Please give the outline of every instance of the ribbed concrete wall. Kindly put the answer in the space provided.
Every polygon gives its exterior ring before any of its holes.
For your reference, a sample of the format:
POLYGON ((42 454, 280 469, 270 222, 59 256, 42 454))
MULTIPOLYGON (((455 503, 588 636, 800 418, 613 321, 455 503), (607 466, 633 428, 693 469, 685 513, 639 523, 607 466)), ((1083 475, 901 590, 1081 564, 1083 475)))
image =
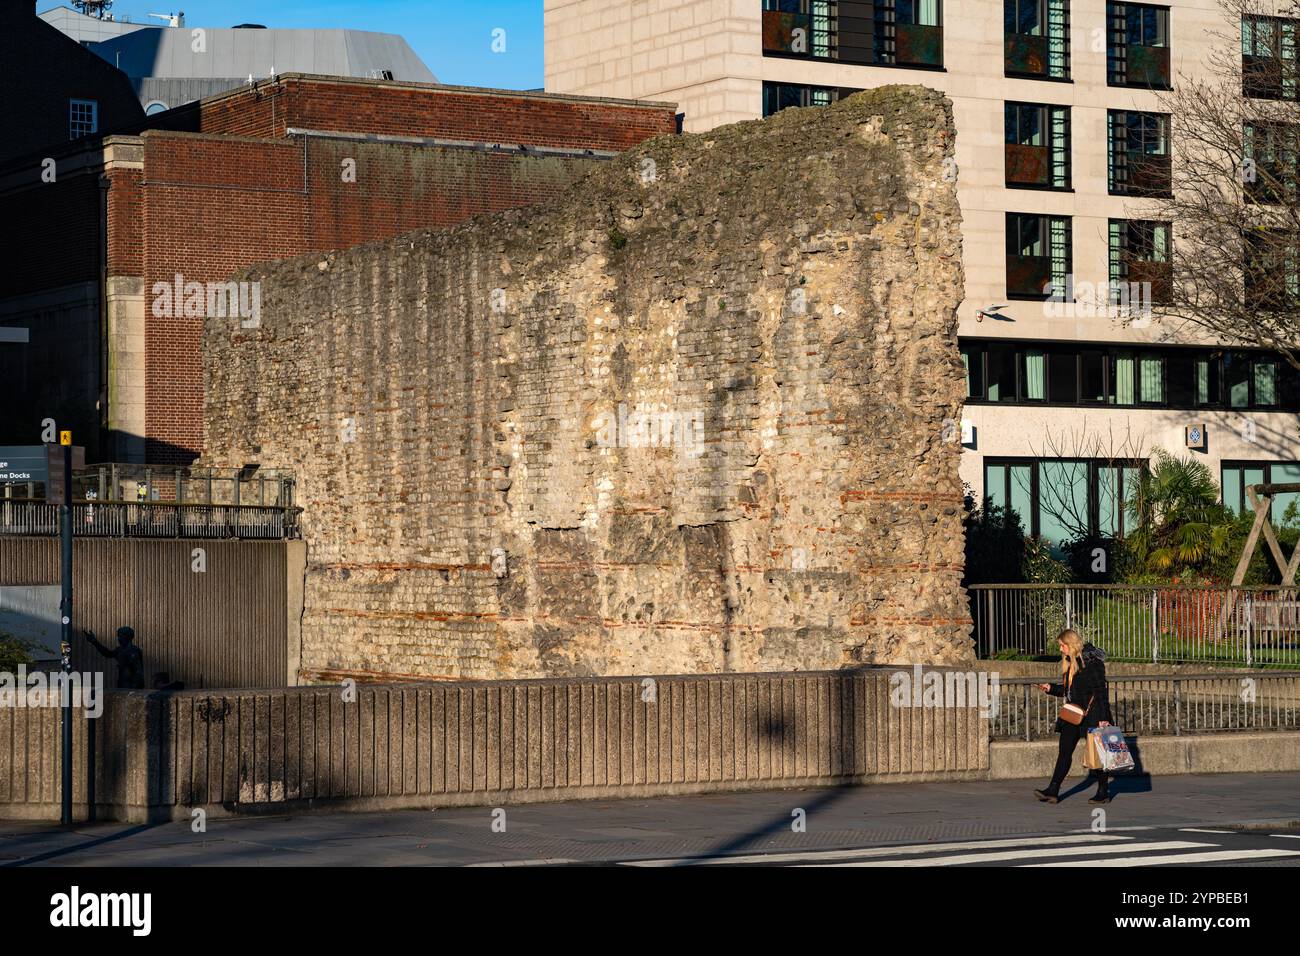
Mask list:
MULTIPOLYGON (((92 629, 103 643, 113 647, 115 630, 125 624, 133 627, 145 659, 146 679, 161 670, 190 687, 282 687, 292 681, 297 662, 304 546, 302 542, 106 539, 74 539, 73 667, 79 671, 104 671, 109 688, 116 683, 116 665, 97 654, 80 635, 92 629), (194 571, 194 549, 203 549, 206 571, 194 571)), ((41 537, 0 537, 0 585, 59 584, 59 540, 41 537)))
MULTIPOLYGON (((814 673, 369 686, 357 688, 350 702, 339 687, 275 691, 113 695, 95 750, 112 768, 96 773, 100 815, 134 820, 185 817, 194 805, 218 812, 310 804, 354 808, 484 805, 563 799, 777 788, 820 784, 987 775, 988 725, 975 708, 891 707, 887 672, 814 673), (129 736, 124 755, 115 749, 129 736)), ((42 732, 0 710, 0 781, 0 816, 57 816, 57 713, 42 732)), ((85 745, 79 742, 76 766, 85 766, 85 745)))

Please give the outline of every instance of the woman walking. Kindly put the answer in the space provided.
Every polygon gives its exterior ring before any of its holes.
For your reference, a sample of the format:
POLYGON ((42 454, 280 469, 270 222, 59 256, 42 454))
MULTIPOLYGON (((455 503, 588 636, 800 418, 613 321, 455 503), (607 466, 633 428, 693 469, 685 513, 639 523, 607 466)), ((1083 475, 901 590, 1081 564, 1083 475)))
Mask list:
MULTIPOLYGON (((1061 654, 1061 683, 1037 685, 1048 695, 1063 698, 1062 714, 1056 721, 1055 730, 1060 735, 1058 757, 1051 780, 1045 789, 1033 791, 1039 800, 1054 804, 1058 802, 1060 787, 1069 770, 1075 746, 1081 738, 1086 740, 1089 729, 1109 726, 1111 717, 1103 651, 1090 643, 1086 643, 1074 629, 1066 629, 1059 634, 1058 641, 1061 654)), ((1097 780, 1099 788, 1089 804, 1106 804, 1110 799, 1107 773, 1103 770, 1090 770, 1089 777, 1097 780)))

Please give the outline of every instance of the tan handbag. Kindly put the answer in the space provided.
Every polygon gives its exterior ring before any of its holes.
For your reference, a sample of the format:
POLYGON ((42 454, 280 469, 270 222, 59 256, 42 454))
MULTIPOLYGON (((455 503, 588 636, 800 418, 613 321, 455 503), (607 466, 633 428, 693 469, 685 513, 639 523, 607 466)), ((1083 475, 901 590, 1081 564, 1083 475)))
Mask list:
POLYGON ((1061 720, 1069 724, 1077 726, 1081 724, 1085 715, 1085 710, 1072 703, 1067 703, 1062 708, 1059 715, 1061 720))

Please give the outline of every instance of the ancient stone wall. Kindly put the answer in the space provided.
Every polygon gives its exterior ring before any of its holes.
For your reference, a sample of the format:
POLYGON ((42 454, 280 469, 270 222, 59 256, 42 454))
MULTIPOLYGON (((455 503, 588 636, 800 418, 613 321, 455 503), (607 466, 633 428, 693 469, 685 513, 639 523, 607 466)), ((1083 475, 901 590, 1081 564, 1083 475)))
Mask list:
POLYGON ((263 283, 260 327, 215 318, 206 327, 206 465, 288 467, 297 473, 308 554, 302 658, 306 675, 501 677, 833 668, 857 662, 956 662, 970 657, 968 610, 960 584, 962 557, 958 420, 964 387, 955 334, 962 279, 950 105, 936 91, 893 86, 863 93, 824 109, 796 110, 694 136, 662 136, 596 168, 560 200, 324 256, 303 257, 236 277, 263 283))

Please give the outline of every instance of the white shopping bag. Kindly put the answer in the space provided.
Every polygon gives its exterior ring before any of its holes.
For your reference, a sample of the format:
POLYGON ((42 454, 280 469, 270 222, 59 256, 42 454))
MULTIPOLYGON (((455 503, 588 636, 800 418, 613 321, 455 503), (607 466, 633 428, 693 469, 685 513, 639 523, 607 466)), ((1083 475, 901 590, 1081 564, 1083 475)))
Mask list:
POLYGON ((1115 726, 1090 729, 1090 736, 1095 736, 1096 752, 1100 755, 1101 770, 1110 773, 1134 769, 1134 760, 1127 746, 1123 730, 1115 726))

